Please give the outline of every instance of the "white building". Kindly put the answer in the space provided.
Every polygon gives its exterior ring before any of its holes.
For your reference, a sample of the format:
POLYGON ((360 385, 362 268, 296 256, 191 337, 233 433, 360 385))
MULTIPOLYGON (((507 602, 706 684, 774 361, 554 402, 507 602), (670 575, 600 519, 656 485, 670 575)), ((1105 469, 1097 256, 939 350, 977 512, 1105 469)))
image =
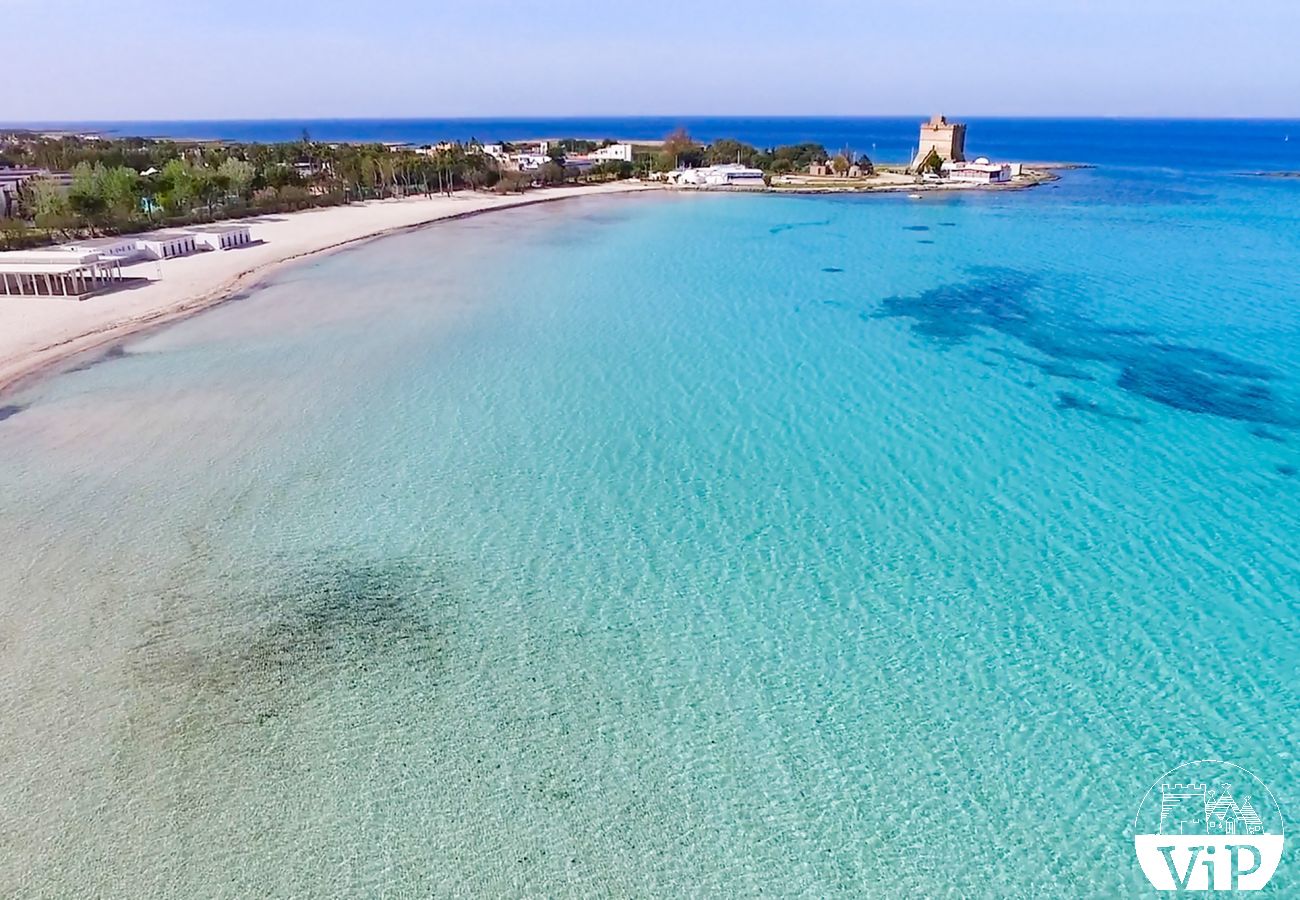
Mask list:
POLYGON ((67 250, 49 249, 0 253, 0 296, 37 296, 82 298, 122 281, 120 261, 104 257, 97 253, 75 253, 67 250))
POLYGON ((672 184, 688 187, 736 187, 765 188, 766 184, 763 171, 734 163, 690 169, 682 169, 669 173, 667 179, 672 184))
POLYGON ((198 242, 195 234, 190 232, 176 231, 174 232, 154 232, 138 236, 138 243, 141 253, 147 258, 157 260, 173 258, 196 252, 198 248, 198 242))
POLYGON ((714 186, 766 187, 763 171, 745 166, 741 164, 725 164, 708 167, 706 171, 706 184, 714 186))
POLYGON ((133 236, 104 237, 79 239, 60 245, 60 249, 76 254, 99 253, 101 257, 114 259, 122 263, 130 262, 141 257, 142 253, 139 246, 139 237, 133 236))
MULTIPOLYGON (((413 148, 413 152, 418 154, 432 157, 440 153, 449 152, 455 149, 456 145, 448 141, 442 141, 435 144, 422 146, 413 148)), ((399 146, 390 146, 390 149, 409 149, 404 145, 399 146)))
POLYGON ((524 172, 537 170, 542 166, 551 161, 548 155, 541 154, 521 153, 512 157, 512 162, 517 169, 524 172))
POLYGON ((944 162, 942 170, 951 181, 978 184, 989 184, 1010 182, 1012 177, 1011 165, 1007 164, 993 164, 985 157, 980 157, 971 162, 944 162))
POLYGON ((595 150, 588 154, 589 158, 596 162, 607 161, 614 161, 633 162, 633 145, 624 143, 616 143, 595 150))
POLYGON ((227 250, 252 243, 250 226, 241 224, 214 224, 197 226, 185 230, 195 238, 198 247, 216 250, 227 250))

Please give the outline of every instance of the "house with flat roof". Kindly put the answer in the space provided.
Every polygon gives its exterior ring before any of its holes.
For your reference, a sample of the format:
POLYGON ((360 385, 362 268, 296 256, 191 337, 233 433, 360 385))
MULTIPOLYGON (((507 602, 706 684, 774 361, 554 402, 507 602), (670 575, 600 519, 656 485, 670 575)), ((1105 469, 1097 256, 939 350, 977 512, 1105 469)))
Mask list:
POLYGON ((252 243, 251 231, 247 224, 222 224, 200 225, 185 229, 194 236, 199 247, 221 251, 247 245, 252 243))
POLYGON ((625 143, 615 143, 597 149, 588 154, 589 158, 597 162, 606 161, 614 161, 633 162, 633 145, 625 143))
POLYGON ((945 176, 951 181, 978 184, 1006 183, 1012 181, 1012 168, 1010 164, 1002 163, 991 163, 986 157, 980 157, 972 162, 945 163, 942 169, 945 176))
POLYGON ((76 239, 60 245, 60 249, 75 253, 98 253, 102 256, 112 258, 124 263, 134 261, 141 256, 138 237, 131 235, 76 239))
POLYGON ((158 260, 174 258, 197 252, 198 242, 194 233, 187 231, 161 231, 142 234, 137 237, 139 247, 142 255, 148 259, 158 260))
POLYGON ((764 174, 761 170, 734 163, 682 169, 667 174, 667 180, 672 184, 685 187, 705 187, 709 188, 732 187, 766 188, 764 174))

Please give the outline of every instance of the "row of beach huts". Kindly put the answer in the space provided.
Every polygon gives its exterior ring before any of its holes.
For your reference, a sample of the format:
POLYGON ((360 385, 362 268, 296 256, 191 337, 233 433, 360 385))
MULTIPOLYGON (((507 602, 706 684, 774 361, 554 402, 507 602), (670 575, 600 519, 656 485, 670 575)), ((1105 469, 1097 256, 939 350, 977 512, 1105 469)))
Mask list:
POLYGON ((143 261, 170 259, 207 251, 228 251, 253 243, 250 226, 244 224, 220 223, 138 234, 80 239, 52 247, 0 253, 0 296, 40 296, 82 299, 121 283, 124 278, 121 266, 143 261))

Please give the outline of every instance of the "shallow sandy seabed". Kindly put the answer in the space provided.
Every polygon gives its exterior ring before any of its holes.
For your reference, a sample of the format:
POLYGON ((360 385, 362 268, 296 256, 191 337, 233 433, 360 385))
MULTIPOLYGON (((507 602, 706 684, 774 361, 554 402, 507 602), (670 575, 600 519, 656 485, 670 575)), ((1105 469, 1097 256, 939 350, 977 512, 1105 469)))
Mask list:
POLYGON ((464 192, 449 196, 378 201, 292 213, 261 216, 246 220, 252 227, 253 245, 223 252, 208 252, 174 260, 141 262, 123 268, 123 274, 136 282, 130 287, 78 301, 61 298, 5 298, 0 304, 0 392, 31 374, 76 353, 95 348, 144 328, 205 308, 256 282, 281 263, 395 231, 497 209, 517 207, 576 197, 650 189, 650 185, 625 182, 605 185, 545 189, 517 196, 464 192))

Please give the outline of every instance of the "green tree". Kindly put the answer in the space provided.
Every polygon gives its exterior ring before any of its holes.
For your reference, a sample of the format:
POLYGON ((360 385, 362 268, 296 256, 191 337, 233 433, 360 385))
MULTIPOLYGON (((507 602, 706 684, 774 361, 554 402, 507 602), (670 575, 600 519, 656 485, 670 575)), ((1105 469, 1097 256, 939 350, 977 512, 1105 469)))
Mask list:
POLYGON ((74 225, 67 193, 61 186, 51 179, 45 178, 35 178, 24 183, 19 194, 21 214, 30 219, 40 228, 56 230, 64 230, 74 225))
POLYGON ((225 201, 229 193, 230 185, 229 178, 217 170, 205 166, 193 168, 194 188, 195 196, 207 206, 208 215, 211 215, 217 205, 225 201))
POLYGON ((20 219, 9 217, 0 217, 0 248, 7 249, 18 249, 25 245, 30 227, 26 222, 20 219))
POLYGON ((501 173, 494 186, 494 190, 500 194, 521 193, 528 184, 528 177, 522 173, 510 171, 501 173))
POLYGON ((566 180, 567 176, 567 171, 563 165, 554 161, 548 161, 537 170, 537 179, 544 184, 551 185, 563 184, 566 180))
POLYGON ((823 145, 816 143, 806 142, 799 144, 778 146, 767 155, 766 164, 760 167, 773 172, 782 173, 805 171, 811 162, 828 159, 828 155, 823 145))
POLYGON ((98 174, 100 181, 100 192, 103 197, 113 224, 118 227, 126 227, 139 218, 141 211, 141 197, 140 178, 135 169, 121 165, 101 169, 98 174))
POLYGON ((712 164, 741 163, 748 166, 756 166, 760 155, 757 149, 751 145, 732 139, 721 139, 711 144, 705 155, 706 162, 712 164))
POLYGON ((105 189, 105 169, 101 163, 80 162, 72 169, 72 180, 68 190, 68 202, 70 210, 83 226, 92 229, 103 226, 109 218, 109 204, 105 189))
POLYGON ((242 200, 247 200, 249 196, 257 173, 255 167, 250 163, 242 159, 231 157, 222 162, 218 170, 219 175, 226 179, 230 191, 242 200))
POLYGON ((654 168, 658 171, 671 171, 680 166, 696 167, 702 164, 705 157, 704 150, 688 133, 684 128, 678 128, 668 135, 662 143, 660 151, 656 157, 654 168))
POLYGON ((198 185, 193 167, 184 159, 174 158, 164 165, 159 178, 159 195, 162 205, 167 212, 174 215, 182 215, 191 212, 198 195, 198 185))
POLYGON ((632 163, 621 160, 604 160, 593 166, 588 173, 591 177, 617 180, 630 178, 636 169, 632 163))

